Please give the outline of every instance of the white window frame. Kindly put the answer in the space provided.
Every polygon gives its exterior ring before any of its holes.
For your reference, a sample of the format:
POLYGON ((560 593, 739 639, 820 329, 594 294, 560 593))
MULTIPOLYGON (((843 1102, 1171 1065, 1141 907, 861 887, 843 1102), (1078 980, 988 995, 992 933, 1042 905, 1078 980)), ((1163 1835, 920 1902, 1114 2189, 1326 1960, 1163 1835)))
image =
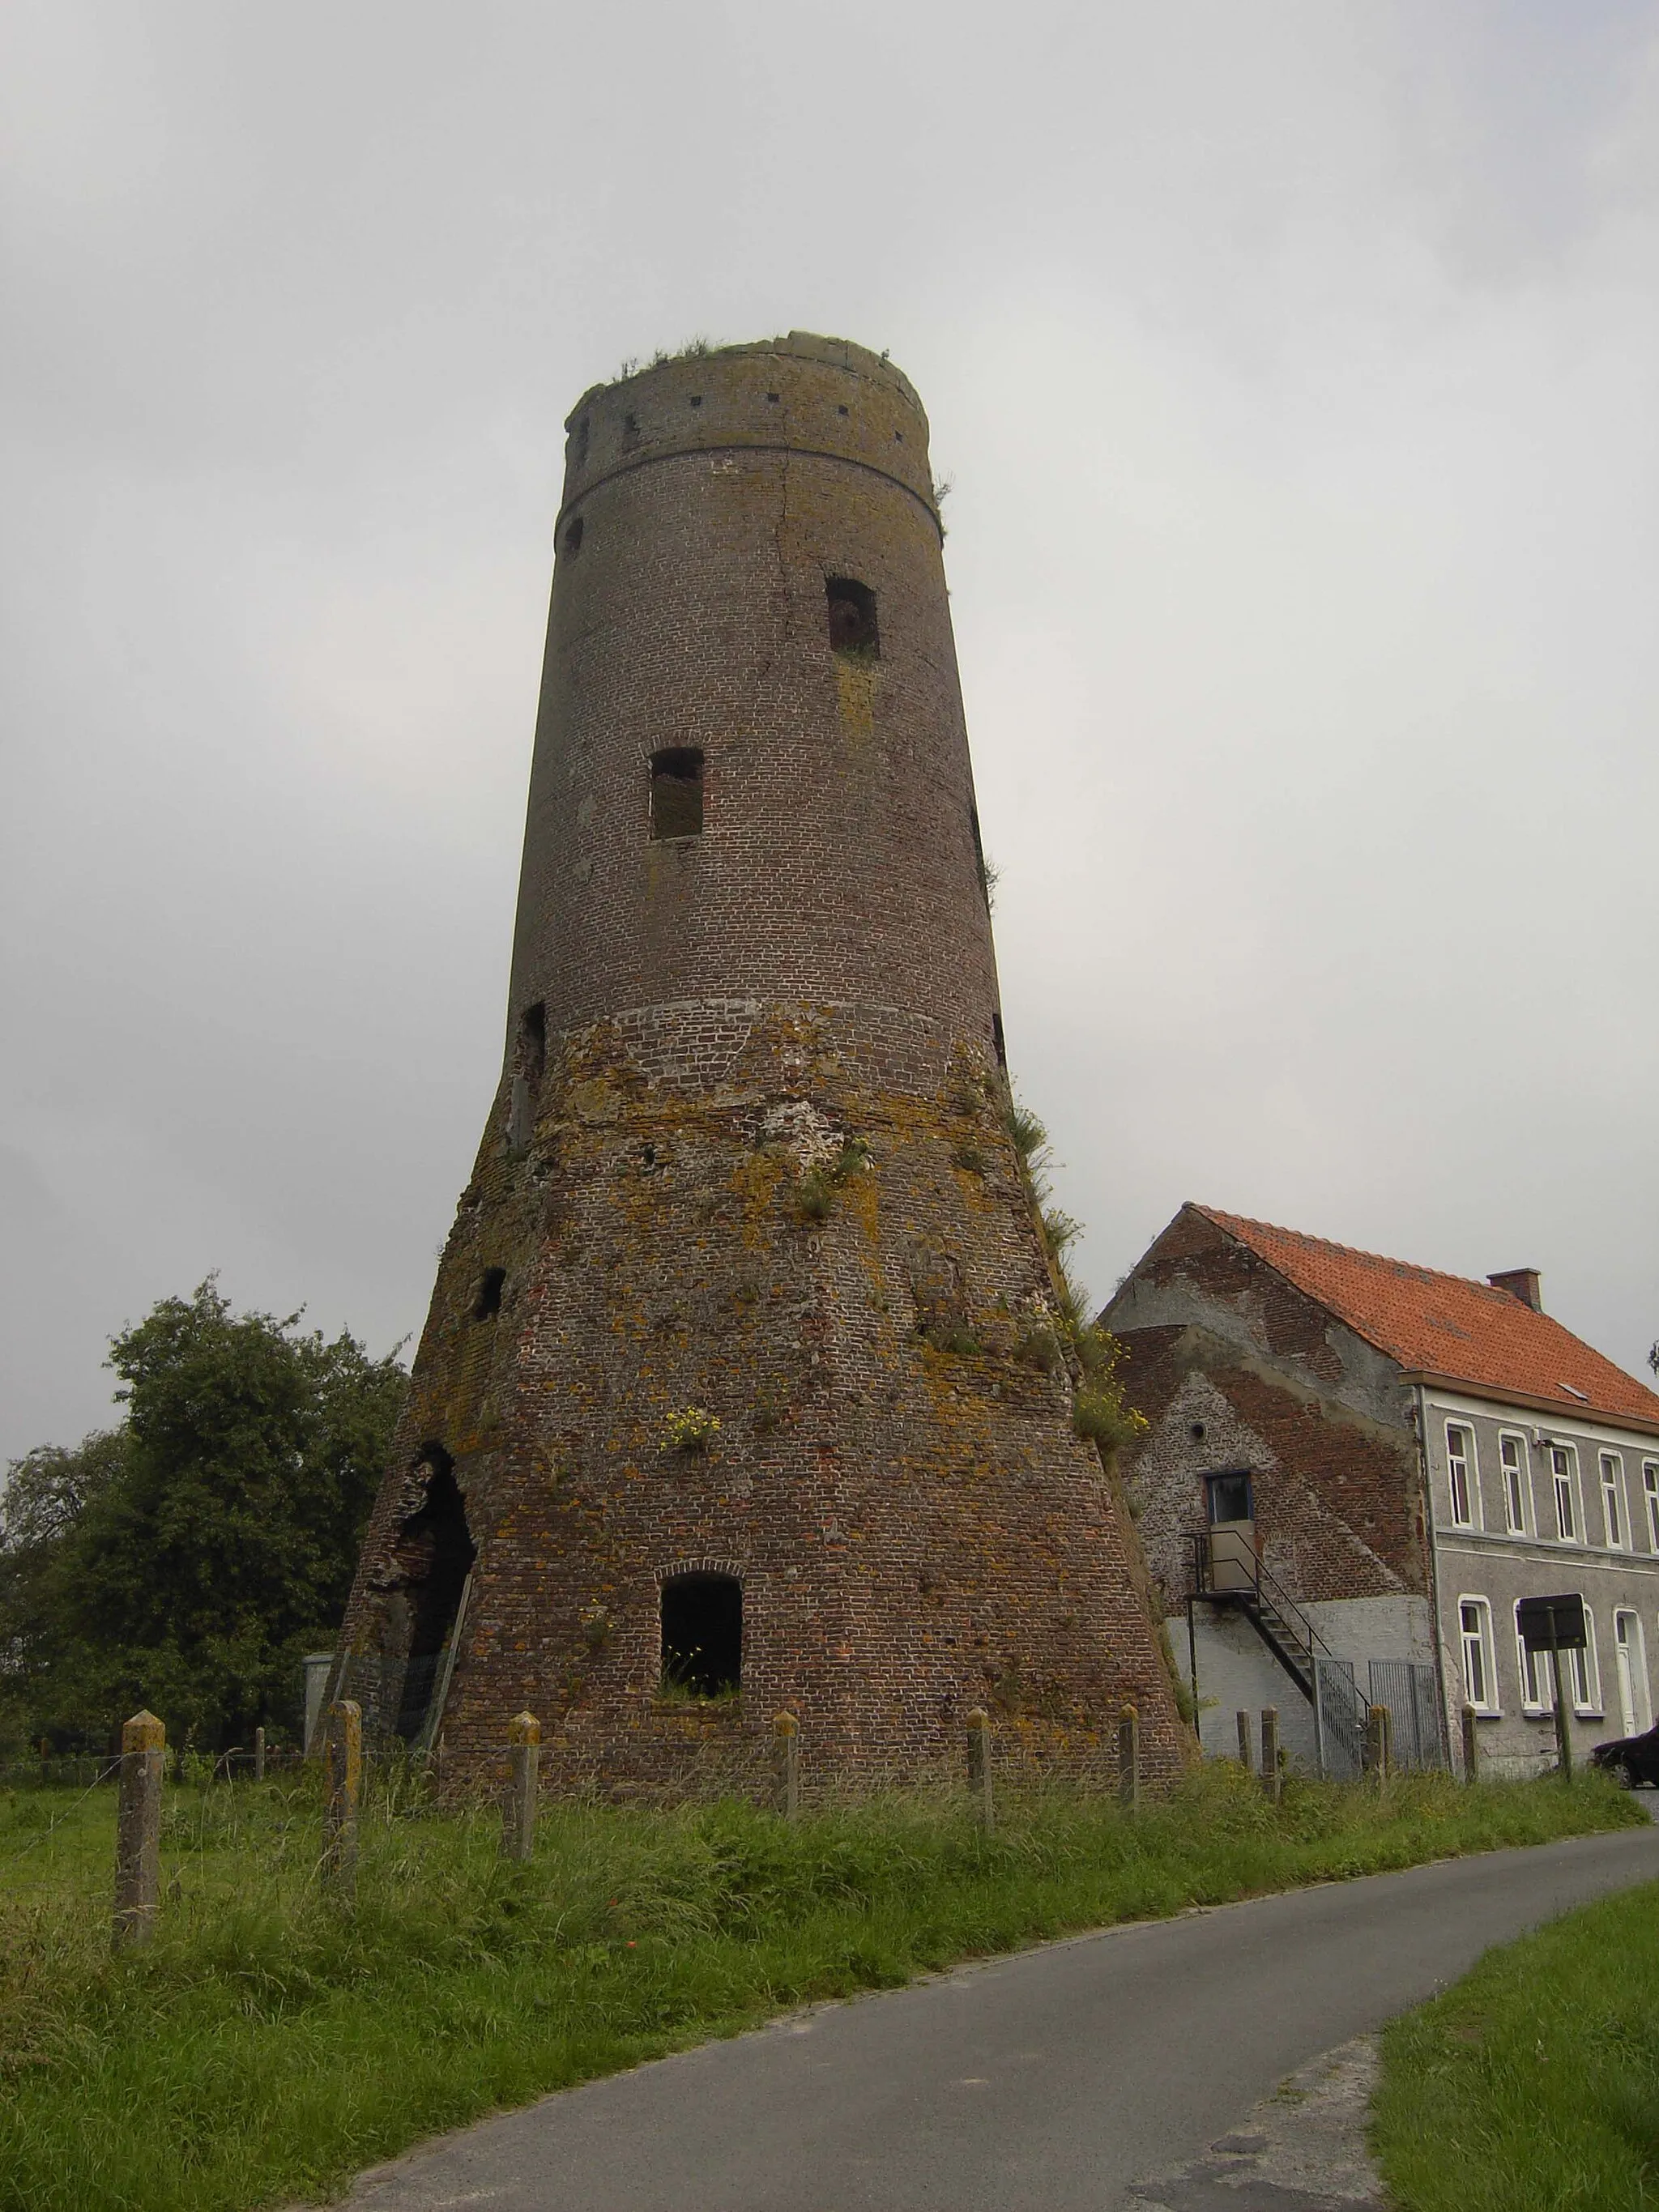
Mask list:
POLYGON ((1580 1545, 1584 1541, 1582 1490, 1578 1481, 1578 1459, 1575 1445, 1553 1440, 1547 1448, 1551 1480, 1555 1537, 1559 1542, 1580 1545), (1564 1532, 1561 1527, 1561 1499, 1564 1483, 1573 1524, 1571 1534, 1564 1532), (1565 1463, 1565 1472, 1557 1468, 1556 1455, 1559 1452, 1565 1463))
POLYGON ((1642 1464, 1650 1552, 1659 1555, 1659 1461, 1645 1460, 1642 1464))
POLYGON ((1531 1494, 1530 1474, 1528 1440, 1523 1431, 1504 1429, 1499 1432, 1499 1473, 1503 1489, 1506 1527, 1509 1534, 1524 1535, 1528 1533, 1528 1509, 1531 1494), (1516 1448, 1518 1464, 1512 1469, 1504 1459, 1504 1447, 1512 1444, 1516 1448), (1518 1498, 1521 1516, 1517 1521, 1515 1508, 1518 1498), (1510 1488, 1513 1475, 1516 1487, 1510 1488))
POLYGON ((1477 1713, 1488 1716, 1500 1713, 1490 1602, 1484 1595, 1464 1593, 1457 1598, 1460 1668, 1465 1698, 1477 1713), (1483 1694, 1476 1695, 1469 1661, 1471 1645, 1480 1650, 1483 1694), (1471 1631, 1465 1616, 1472 1609, 1476 1616, 1476 1626, 1471 1631))
POLYGON ((1623 1454, 1614 1450, 1602 1449, 1597 1455, 1604 1532, 1608 1547, 1616 1550, 1627 1550, 1631 1545, 1629 1518, 1625 1494, 1623 1454))
POLYGON ((1547 1714, 1553 1710, 1553 1668, 1547 1653, 1528 1651, 1520 1633, 1519 1613, 1521 1601, 1516 1600, 1515 1609, 1516 1639, 1522 1712, 1531 1715, 1547 1714))
POLYGON ((1479 1528, 1481 1524, 1478 1450, 1473 1423, 1454 1419, 1445 1423, 1449 1499, 1451 1526, 1464 1528, 1479 1528), (1460 1436, 1467 1440, 1467 1450, 1455 1449, 1453 1438, 1460 1436), (1463 1493, 1462 1511, 1459 1510, 1459 1469, 1462 1473, 1463 1493))
POLYGON ((1595 1620, 1587 1601, 1584 1605, 1587 1639, 1585 1648, 1567 1651, 1570 1692, 1575 1712, 1581 1717, 1601 1717, 1602 1710, 1595 1620))

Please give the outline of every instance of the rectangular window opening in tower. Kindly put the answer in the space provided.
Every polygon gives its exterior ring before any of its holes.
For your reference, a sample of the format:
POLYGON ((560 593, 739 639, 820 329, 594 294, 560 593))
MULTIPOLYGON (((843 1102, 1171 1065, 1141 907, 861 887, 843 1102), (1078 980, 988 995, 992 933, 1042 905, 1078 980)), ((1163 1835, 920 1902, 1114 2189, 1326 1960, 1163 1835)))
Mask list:
POLYGON ((875 592, 861 582, 844 577, 826 578, 829 635, 833 651, 872 660, 880 658, 875 592))
POLYGON ((698 748, 676 747, 653 752, 650 763, 650 836, 653 841, 700 836, 703 828, 703 755, 698 748))

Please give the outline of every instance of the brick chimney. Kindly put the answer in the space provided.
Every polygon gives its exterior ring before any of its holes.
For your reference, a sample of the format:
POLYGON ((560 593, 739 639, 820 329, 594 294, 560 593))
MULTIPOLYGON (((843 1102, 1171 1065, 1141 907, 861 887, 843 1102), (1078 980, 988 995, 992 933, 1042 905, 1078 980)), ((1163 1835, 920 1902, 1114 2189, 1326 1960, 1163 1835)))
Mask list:
POLYGON ((1539 1270, 1533 1268, 1520 1268, 1489 1274, 1487 1279, 1491 1286, 1510 1295, 1534 1312, 1542 1313, 1540 1279, 1539 1270))

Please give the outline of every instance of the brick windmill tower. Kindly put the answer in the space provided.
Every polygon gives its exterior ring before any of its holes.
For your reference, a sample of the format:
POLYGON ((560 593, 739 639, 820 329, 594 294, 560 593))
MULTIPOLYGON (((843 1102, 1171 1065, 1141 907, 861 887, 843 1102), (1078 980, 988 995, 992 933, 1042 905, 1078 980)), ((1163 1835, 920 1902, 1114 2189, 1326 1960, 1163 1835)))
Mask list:
POLYGON ((501 1073, 482 1146, 442 1259, 399 1444, 371 1521, 344 1628, 334 1692, 360 1699, 368 1726, 476 1763, 520 1706, 543 1717, 552 1777, 649 1788, 698 1767, 738 1778, 759 1764, 777 1710, 797 1712, 812 1771, 872 1781, 915 1778, 958 1761, 963 1714, 985 1703, 1038 1755, 1075 1757, 1134 1698, 1152 1765, 1181 1757, 1170 1685, 1097 1455, 1072 1428, 1073 1377, 1054 1353, 1053 1285, 1009 1131, 991 930, 923 410, 899 371, 856 345, 799 335, 671 360, 586 394, 570 416, 501 1073))

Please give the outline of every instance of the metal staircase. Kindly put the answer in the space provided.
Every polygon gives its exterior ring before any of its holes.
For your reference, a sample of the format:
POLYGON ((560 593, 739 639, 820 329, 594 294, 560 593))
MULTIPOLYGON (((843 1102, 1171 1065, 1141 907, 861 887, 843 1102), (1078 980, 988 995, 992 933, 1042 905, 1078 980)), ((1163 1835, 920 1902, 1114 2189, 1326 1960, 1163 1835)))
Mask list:
POLYGON ((1334 1657, 1307 1615, 1263 1568, 1257 1548, 1249 1537, 1223 1524, 1192 1539, 1194 1595, 1240 1613, 1310 1705, 1315 1701, 1316 1661, 1334 1657))

